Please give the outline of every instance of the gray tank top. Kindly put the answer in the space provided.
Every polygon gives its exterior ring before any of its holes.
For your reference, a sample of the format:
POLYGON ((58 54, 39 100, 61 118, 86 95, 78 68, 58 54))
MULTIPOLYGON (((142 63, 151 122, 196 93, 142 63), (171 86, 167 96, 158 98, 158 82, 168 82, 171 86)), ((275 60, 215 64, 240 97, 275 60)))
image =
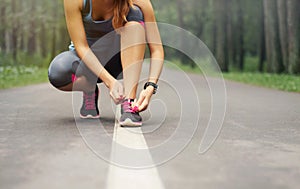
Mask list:
MULTIPOLYGON (((112 31, 114 31, 114 29, 112 25, 112 18, 108 20, 98 21, 94 21, 92 18, 92 0, 83 0, 83 4, 82 15, 83 23, 86 34, 87 41, 89 45, 90 46, 91 46, 100 38, 106 34, 112 31)), ((72 41, 69 47, 69 50, 75 50, 75 48, 73 43, 72 41)))
MULTIPOLYGON (((92 19, 92 0, 83 0, 83 4, 82 15, 83 23, 86 34, 86 38, 89 45, 90 46, 92 46, 98 39, 111 32, 115 30, 114 29, 112 25, 112 18, 111 18, 107 20, 100 21, 96 21, 92 19)), ((143 14, 140 8, 136 6, 133 7, 135 8, 131 8, 127 16, 127 20, 130 21, 144 22, 143 14)), ((69 50, 75 50, 75 48, 73 43, 72 41, 69 47, 69 50)))

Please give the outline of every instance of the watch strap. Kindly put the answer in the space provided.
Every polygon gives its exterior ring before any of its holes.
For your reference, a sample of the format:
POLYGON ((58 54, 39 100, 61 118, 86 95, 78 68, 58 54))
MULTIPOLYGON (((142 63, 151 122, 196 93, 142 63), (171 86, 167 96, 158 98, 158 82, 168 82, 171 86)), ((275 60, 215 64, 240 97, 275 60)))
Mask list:
POLYGON ((154 88, 153 94, 155 94, 157 92, 158 86, 158 85, 152 82, 146 82, 144 86, 144 90, 145 89, 149 86, 153 86, 154 88))

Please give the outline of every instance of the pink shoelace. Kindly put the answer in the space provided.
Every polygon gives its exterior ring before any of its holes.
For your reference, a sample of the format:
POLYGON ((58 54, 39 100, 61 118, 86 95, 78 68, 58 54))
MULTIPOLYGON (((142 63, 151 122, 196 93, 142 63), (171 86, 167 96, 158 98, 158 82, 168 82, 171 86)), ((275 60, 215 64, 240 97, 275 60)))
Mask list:
POLYGON ((85 102, 85 109, 88 110, 92 110, 96 109, 95 104, 95 98, 96 94, 95 93, 91 94, 84 93, 83 97, 85 102))
POLYGON ((132 102, 129 100, 125 100, 122 104, 123 110, 124 112, 133 113, 137 113, 138 111, 138 107, 136 106, 132 107, 132 102))

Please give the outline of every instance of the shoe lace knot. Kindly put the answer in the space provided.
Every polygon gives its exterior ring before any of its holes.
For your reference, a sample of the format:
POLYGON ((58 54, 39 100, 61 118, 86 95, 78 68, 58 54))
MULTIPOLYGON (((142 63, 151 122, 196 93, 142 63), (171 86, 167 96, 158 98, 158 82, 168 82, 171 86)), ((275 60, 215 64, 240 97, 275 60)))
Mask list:
POLYGON ((126 100, 122 103, 122 107, 124 112, 133 113, 137 113, 138 111, 138 107, 136 106, 132 106, 132 102, 130 100, 126 100))

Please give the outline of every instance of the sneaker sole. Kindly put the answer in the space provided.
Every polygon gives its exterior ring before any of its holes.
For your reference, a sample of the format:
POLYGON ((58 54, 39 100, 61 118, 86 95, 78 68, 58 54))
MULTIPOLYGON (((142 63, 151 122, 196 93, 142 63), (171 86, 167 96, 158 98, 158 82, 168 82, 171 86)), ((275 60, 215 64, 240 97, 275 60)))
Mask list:
POLYGON ((138 127, 142 126, 142 122, 134 122, 130 119, 128 118, 123 121, 118 123, 123 127, 138 127))
POLYGON ((100 118, 100 115, 93 116, 89 114, 89 115, 84 116, 80 114, 80 118, 85 119, 96 119, 100 118))

